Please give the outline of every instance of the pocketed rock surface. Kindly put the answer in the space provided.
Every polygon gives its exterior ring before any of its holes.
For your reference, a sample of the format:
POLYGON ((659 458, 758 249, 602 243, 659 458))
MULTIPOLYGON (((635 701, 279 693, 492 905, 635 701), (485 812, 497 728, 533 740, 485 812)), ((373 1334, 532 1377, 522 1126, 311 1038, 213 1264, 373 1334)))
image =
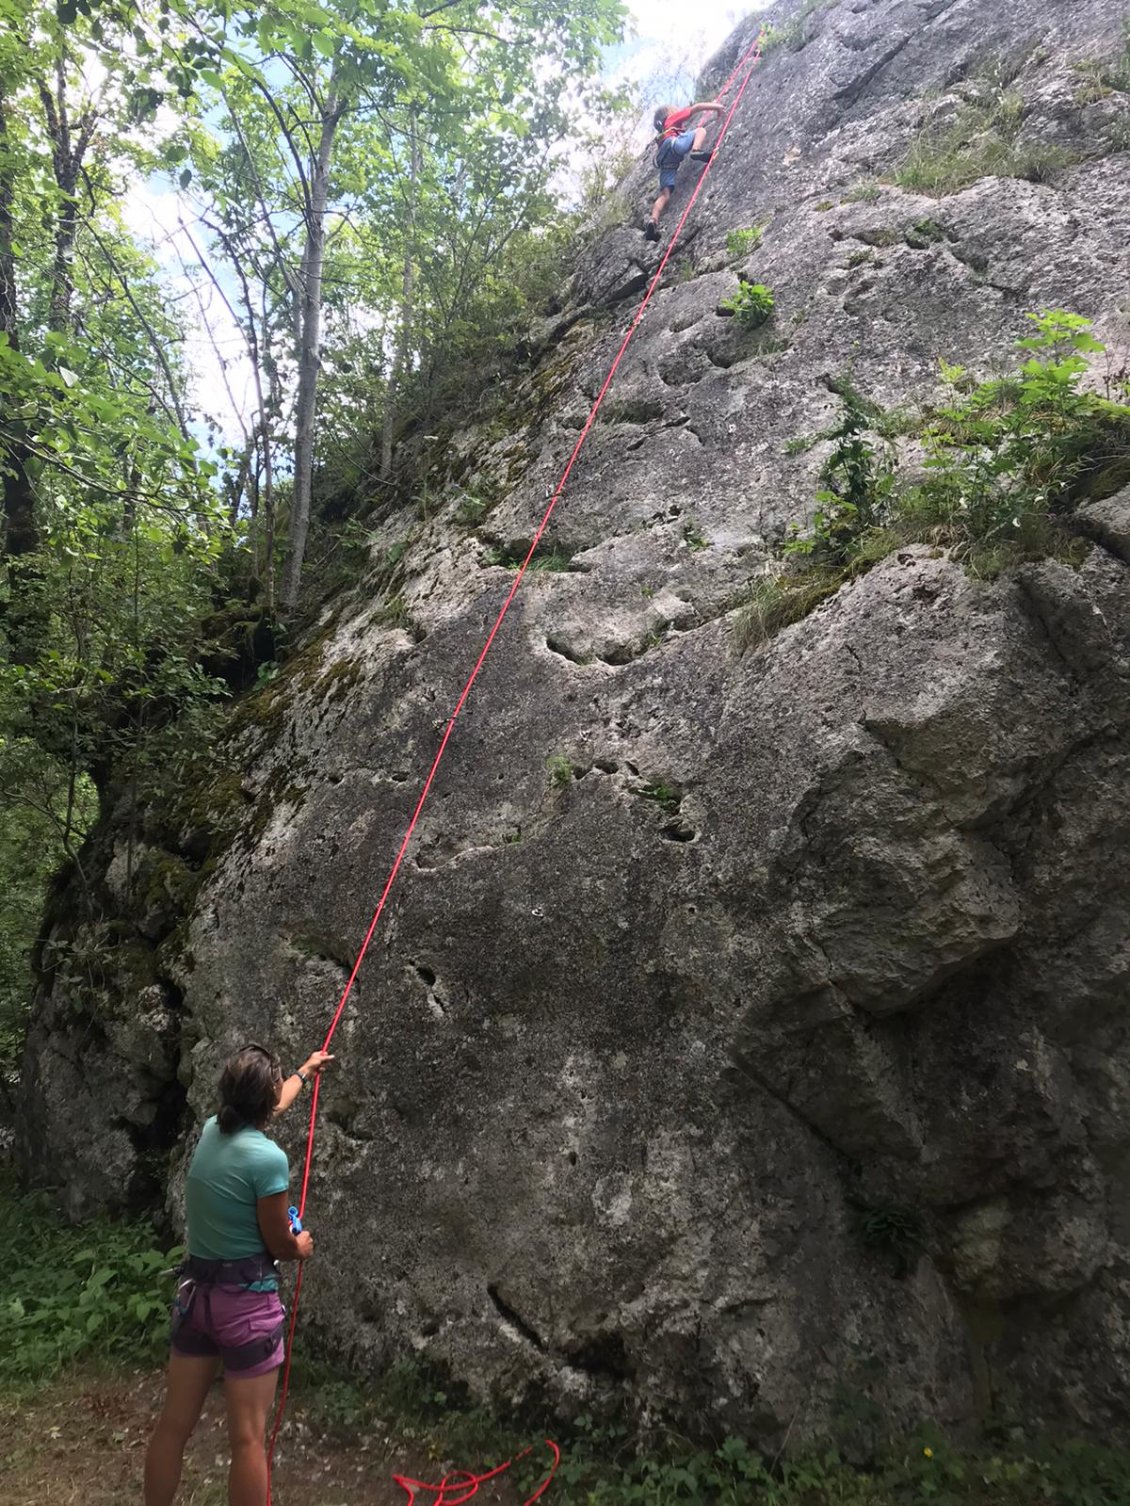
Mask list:
MULTIPOLYGON (((1121 48, 1122 0, 845 0, 817 7, 759 68, 545 540, 564 570, 530 572, 462 719, 334 1043, 339 1059, 323 1097, 309 1216, 319 1248, 303 1292, 304 1331, 361 1374, 416 1352, 482 1396, 578 1411, 617 1400, 697 1434, 743 1433, 771 1446, 852 1425, 970 1420, 989 1407, 1125 1439, 1130 1339, 1130 492, 1094 501, 1079 516, 1091 550, 1080 567, 1049 560, 988 584, 923 546, 897 553, 759 650, 736 652, 734 608, 787 526, 809 519, 826 447, 788 452, 840 413, 830 382, 846 371, 876 403, 909 409, 939 399, 938 357, 985 377, 1010 365, 1029 310, 1064 306, 1092 319, 1116 372, 1129 351, 1130 94, 1081 90, 1084 66, 1121 48), (1023 99, 1018 141, 1057 165, 1044 182, 994 176, 935 199, 886 181, 924 133, 1002 88, 1023 99), (752 335, 716 312, 741 275, 775 290, 775 318, 752 335), (731 256, 727 233, 760 224, 761 245, 731 256)), ((24 1075, 20 1146, 25 1163, 59 1183, 73 1212, 170 1193, 226 1052, 248 1037, 274 1041, 289 1062, 320 1041, 456 696, 514 576, 498 559, 525 548, 659 253, 639 233, 655 174, 644 161, 623 188, 641 214, 593 239, 491 412, 444 439, 425 522, 399 515, 381 524, 371 581, 333 603, 320 632, 274 683, 237 710, 224 765, 188 820, 148 811, 131 834, 124 803, 91 846, 102 920, 81 919, 61 889, 49 939, 99 959, 97 976, 62 964, 44 979, 24 1075), (390 610, 386 551, 407 539, 390 610), (209 847, 210 798, 231 829, 209 847)), ((749 43, 747 21, 707 71, 708 93, 749 43)), ((664 225, 673 227, 694 181, 687 167, 664 225)), ((298 1164, 304 1127, 296 1116, 280 1136, 298 1164)))

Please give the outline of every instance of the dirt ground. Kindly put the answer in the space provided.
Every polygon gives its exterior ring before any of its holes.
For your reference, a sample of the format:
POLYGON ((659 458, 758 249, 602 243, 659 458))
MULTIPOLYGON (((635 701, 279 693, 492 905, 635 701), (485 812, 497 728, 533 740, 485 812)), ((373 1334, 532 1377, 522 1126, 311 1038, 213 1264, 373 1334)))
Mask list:
MULTIPOLYGON (((159 1371, 120 1377, 78 1374, 18 1403, 0 1395, 0 1506, 141 1506, 141 1485, 145 1445, 161 1401, 162 1379, 159 1371)), ((391 1478, 395 1472, 438 1483, 447 1468, 487 1469, 501 1460, 437 1461, 420 1457, 420 1449, 398 1449, 395 1440, 377 1437, 347 1447, 318 1434, 303 1415, 300 1404, 289 1410, 275 1458, 273 1506, 409 1506, 406 1494, 391 1478)), ((225 1506, 227 1459, 222 1393, 215 1387, 188 1450, 177 1506, 225 1506)), ((518 1506, 519 1496, 504 1482, 479 1490, 474 1506, 518 1506)), ((418 1492, 415 1506, 435 1506, 436 1494, 418 1492)))

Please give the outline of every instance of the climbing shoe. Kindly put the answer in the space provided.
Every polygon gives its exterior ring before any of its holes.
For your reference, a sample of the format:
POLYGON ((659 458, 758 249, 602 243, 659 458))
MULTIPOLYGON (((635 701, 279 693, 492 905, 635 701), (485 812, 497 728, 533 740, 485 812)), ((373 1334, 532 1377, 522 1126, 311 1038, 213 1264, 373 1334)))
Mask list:
POLYGON ((660 238, 660 233, 658 224, 655 219, 649 219, 644 230, 645 239, 651 242, 658 242, 660 238))
POLYGON ((692 160, 704 163, 708 163, 712 160, 713 154, 713 149, 693 152, 690 155, 692 160))

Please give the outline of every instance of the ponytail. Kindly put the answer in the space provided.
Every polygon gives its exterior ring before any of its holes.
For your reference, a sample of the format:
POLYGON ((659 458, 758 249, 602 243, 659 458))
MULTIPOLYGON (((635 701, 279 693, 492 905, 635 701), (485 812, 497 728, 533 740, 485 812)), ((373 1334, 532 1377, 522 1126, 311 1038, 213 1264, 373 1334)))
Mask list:
POLYGON ((218 1128, 222 1134, 231 1135, 246 1127, 263 1128, 270 1120, 277 1104, 282 1075, 278 1058, 266 1048, 256 1043, 249 1043, 226 1062, 219 1085, 220 1105, 217 1116, 218 1128))

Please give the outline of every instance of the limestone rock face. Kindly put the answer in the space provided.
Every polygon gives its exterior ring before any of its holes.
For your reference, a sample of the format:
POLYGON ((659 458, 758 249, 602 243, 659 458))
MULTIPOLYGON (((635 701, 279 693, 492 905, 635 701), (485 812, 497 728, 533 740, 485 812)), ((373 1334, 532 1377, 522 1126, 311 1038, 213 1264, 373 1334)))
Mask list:
MULTIPOLYGON (((1007 360, 1032 308, 1064 306, 1090 317, 1114 356, 1129 349, 1130 96, 1080 94, 1078 66, 1121 47, 1121 0, 843 0, 817 8, 758 71, 545 541, 565 569, 530 572, 460 723, 334 1044, 308 1212, 319 1242, 302 1300, 322 1343, 364 1371, 415 1350, 494 1399, 548 1398, 564 1409, 622 1395, 637 1412, 773 1440, 822 1432, 862 1394, 889 1419, 966 1419, 993 1399, 1038 1417, 1124 1436, 1130 1346, 1130 519, 1125 495, 1092 503, 1080 521, 1094 543, 1081 567, 1050 561, 989 585, 921 546, 896 554, 760 650, 739 655, 729 633, 734 604, 787 524, 810 517, 823 452, 786 449, 837 416, 830 379, 845 371, 884 405, 936 398, 939 356, 984 376, 1007 360), (987 79, 1021 97, 1020 144, 1059 151, 1048 182, 993 176, 937 199, 883 181, 925 131, 965 108, 987 79), (774 288, 776 318, 752 336, 716 312, 741 275, 774 288), (731 256, 728 232, 764 224, 758 248, 731 256)), ((199 874, 207 836, 149 812, 146 862, 115 865, 115 837, 102 836, 106 913, 131 916, 151 974, 106 962, 97 1009, 63 967, 46 980, 25 1074, 22 1155, 61 1182, 74 1209, 136 1196, 177 1134, 209 1113, 221 1059, 245 1038, 270 1039, 290 1059, 320 1042, 458 692, 513 577, 499 558, 527 544, 657 256, 632 224, 595 241, 496 407, 435 456, 429 517, 386 523, 377 554, 407 539, 395 614, 363 588, 339 602, 281 679, 238 711, 221 785, 235 831, 199 874)), ((710 67, 706 90, 726 75, 751 33, 747 22, 710 67)), ((646 163, 626 187, 642 207, 654 189, 646 163)), ((667 227, 691 189, 685 167, 667 227)), ((296 1160, 303 1125, 281 1131, 296 1160)))

